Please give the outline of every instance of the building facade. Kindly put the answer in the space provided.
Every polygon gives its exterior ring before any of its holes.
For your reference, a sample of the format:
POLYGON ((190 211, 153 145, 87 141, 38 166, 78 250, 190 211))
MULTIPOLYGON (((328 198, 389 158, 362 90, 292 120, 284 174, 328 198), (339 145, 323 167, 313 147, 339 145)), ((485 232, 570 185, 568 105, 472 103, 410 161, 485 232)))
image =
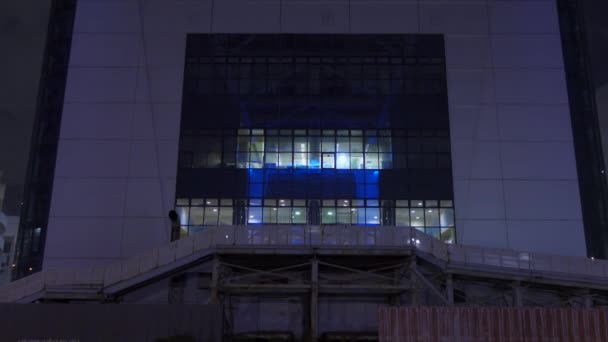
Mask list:
MULTIPOLYGON (((312 1, 186 0, 173 2, 158 0, 79 0, 75 8, 71 43, 47 226, 33 227, 43 230, 44 269, 97 266, 123 259, 170 241, 169 209, 178 211, 183 236, 216 225, 355 225, 415 227, 446 242, 577 256, 587 254, 557 4, 552 0, 522 1, 483 0, 457 1, 312 1)), ((41 267, 34 257, 19 266, 23 274, 41 267)), ((29 254, 26 237, 21 240, 21 257, 29 254)))

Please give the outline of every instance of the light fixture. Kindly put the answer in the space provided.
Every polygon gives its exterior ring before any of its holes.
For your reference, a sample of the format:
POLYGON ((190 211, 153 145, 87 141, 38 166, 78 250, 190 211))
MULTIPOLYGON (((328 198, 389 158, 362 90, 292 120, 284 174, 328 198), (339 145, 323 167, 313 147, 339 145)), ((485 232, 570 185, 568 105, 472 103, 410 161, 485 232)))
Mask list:
POLYGON ((278 210, 276 209, 278 208, 273 208, 274 211, 278 210))
POLYGON ((281 203, 284 203, 284 200, 280 200, 281 203))
POLYGON ((208 204, 208 205, 212 203, 209 201, 207 201, 206 204, 208 204))
POLYGON ((348 200, 345 200, 342 202, 347 203, 348 203, 348 200))
POLYGON ((254 215, 251 215, 248 217, 253 218, 254 218, 254 215))
POLYGON ((378 216, 374 216, 374 219, 378 219, 378 216))
POLYGON ((421 217, 416 217, 417 220, 421 219, 419 218, 421 217))
POLYGON ((432 210, 428 210, 428 213, 432 213, 433 211, 432 210))
POLYGON ((351 211, 353 211, 353 212, 357 210, 354 208, 352 208, 351 211))
POLYGON ((422 202, 417 202, 419 203, 416 205, 421 206, 424 204, 422 202))
POLYGON ((333 212, 328 212, 328 215, 331 216, 333 215, 333 212))
POLYGON ((300 215, 300 213, 301 212, 297 211, 296 210, 295 215, 300 215))
POLYGON ((415 210, 411 210, 411 213, 415 213, 416 211, 415 210))
POLYGON ((213 212, 217 212, 218 211, 215 207, 213 210, 213 212))
POLYGON ((228 239, 229 237, 229 235, 225 235, 225 238, 228 239))

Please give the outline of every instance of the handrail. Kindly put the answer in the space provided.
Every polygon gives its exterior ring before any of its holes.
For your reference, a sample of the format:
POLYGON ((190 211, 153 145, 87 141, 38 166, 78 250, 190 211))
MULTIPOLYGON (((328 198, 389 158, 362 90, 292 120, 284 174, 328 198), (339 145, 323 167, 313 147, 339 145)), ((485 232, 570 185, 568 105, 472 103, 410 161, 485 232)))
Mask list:
POLYGON ((454 266, 486 266, 528 273, 548 272, 587 278, 608 280, 608 261, 576 257, 552 255, 511 250, 448 244, 410 227, 381 227, 338 225, 330 226, 268 225, 250 226, 222 226, 210 228, 202 232, 153 249, 143 254, 108 265, 89 269, 63 270, 48 269, 42 271, 8 284, 0 289, 0 302, 13 302, 49 288, 58 287, 68 287, 99 290, 132 278, 184 258, 216 247, 229 246, 311 247, 389 248, 397 249, 408 248, 427 254, 454 266))

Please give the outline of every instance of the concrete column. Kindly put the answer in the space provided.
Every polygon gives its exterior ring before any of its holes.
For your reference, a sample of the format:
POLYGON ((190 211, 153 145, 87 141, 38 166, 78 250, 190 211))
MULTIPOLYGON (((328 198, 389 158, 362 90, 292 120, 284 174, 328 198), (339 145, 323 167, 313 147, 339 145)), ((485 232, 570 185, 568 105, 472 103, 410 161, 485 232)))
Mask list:
POLYGON ((311 287, 310 310, 310 329, 311 341, 318 341, 318 295, 319 291, 318 278, 318 261, 315 257, 311 261, 311 287))

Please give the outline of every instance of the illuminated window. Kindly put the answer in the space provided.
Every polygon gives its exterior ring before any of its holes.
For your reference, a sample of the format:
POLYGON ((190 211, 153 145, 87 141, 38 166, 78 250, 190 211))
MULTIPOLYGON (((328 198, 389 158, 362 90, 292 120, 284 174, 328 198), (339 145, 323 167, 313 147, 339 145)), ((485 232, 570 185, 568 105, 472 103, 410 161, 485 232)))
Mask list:
POLYGON ((382 201, 382 207, 379 206, 380 201, 373 199, 363 200, 359 199, 317 200, 289 199, 249 199, 248 201, 225 199, 178 199, 176 204, 178 216, 182 230, 182 235, 192 234, 203 230, 205 226, 232 225, 238 220, 238 212, 246 216, 242 224, 255 225, 259 224, 270 225, 276 224, 289 225, 307 225, 310 217, 318 217, 322 225, 332 225, 336 224, 373 226, 380 225, 393 225, 399 227, 412 227, 449 243, 453 243, 455 239, 454 211, 452 201, 420 200, 412 200, 382 201), (390 216, 394 211, 394 221, 383 219, 382 216, 390 216), (249 204, 241 208, 237 207, 240 202, 249 204))

